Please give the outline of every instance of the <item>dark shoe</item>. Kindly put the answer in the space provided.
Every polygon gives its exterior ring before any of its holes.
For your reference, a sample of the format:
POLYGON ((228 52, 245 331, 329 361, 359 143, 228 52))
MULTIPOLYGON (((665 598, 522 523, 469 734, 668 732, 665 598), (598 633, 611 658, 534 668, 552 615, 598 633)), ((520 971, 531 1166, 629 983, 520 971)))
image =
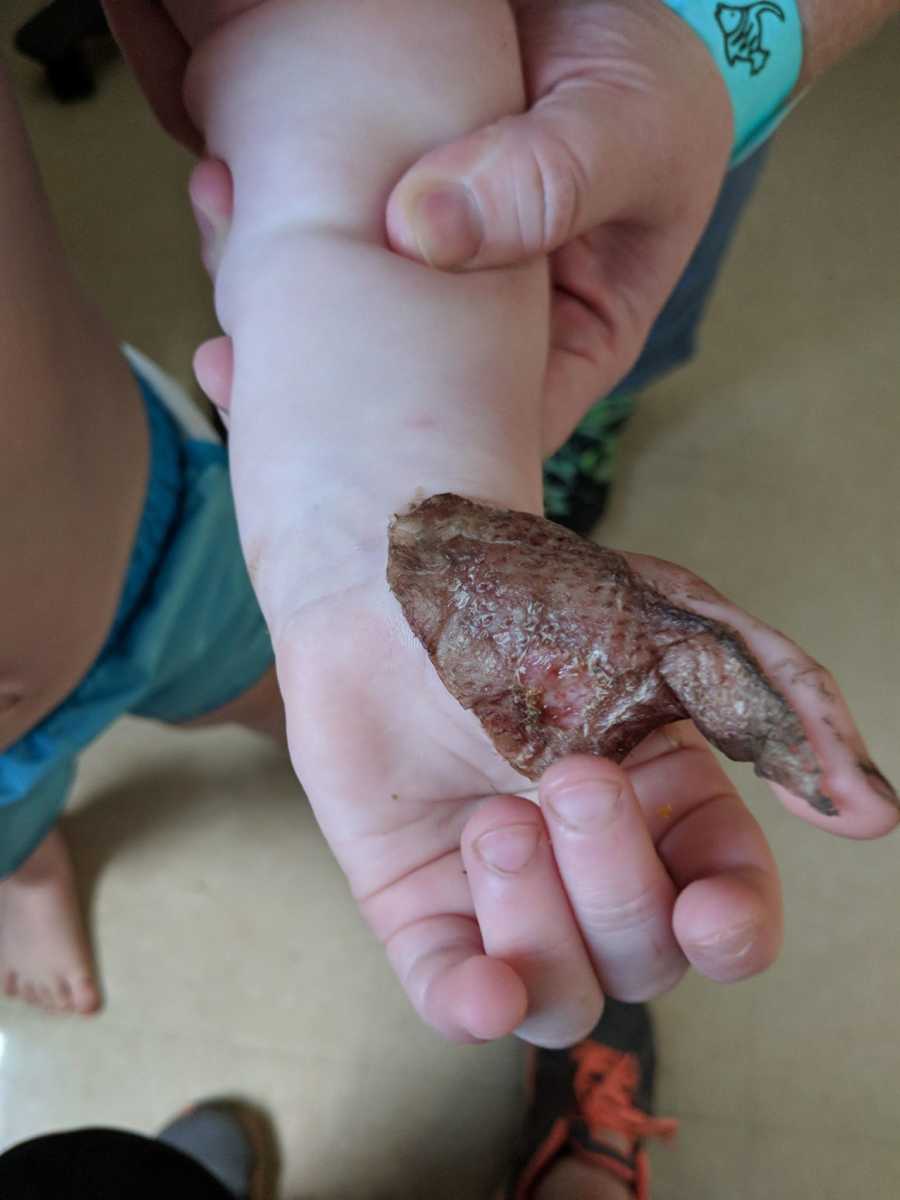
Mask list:
POLYGON ((600 402, 590 410, 571 437, 544 465, 544 493, 545 515, 550 519, 582 535, 587 535, 602 517, 608 503, 614 471, 616 452, 619 440, 634 409, 634 400, 631 396, 613 395, 600 402))
POLYGON ((529 1081, 530 1107, 512 1174, 505 1193, 506 1200, 530 1200, 538 1183, 561 1158, 571 1155, 617 1178, 631 1188, 637 1200, 649 1200, 649 1167, 641 1144, 646 1137, 672 1138, 677 1128, 676 1121, 651 1117, 655 1059, 653 1033, 647 1007, 608 1000, 601 1021, 589 1037, 566 1051, 533 1051, 529 1081), (608 1144, 604 1134, 623 1135, 632 1144, 626 1154, 608 1144))
POLYGON ((262 1112, 250 1104, 235 1100, 217 1100, 199 1104, 187 1110, 172 1121, 158 1135, 158 1139, 191 1157, 213 1175, 239 1200, 274 1200, 278 1170, 278 1157, 275 1137, 271 1124, 262 1112))
POLYGON ((60 101, 67 102, 86 98, 94 93, 94 78, 90 50, 92 43, 99 38, 112 47, 112 41, 100 0, 53 0, 42 8, 15 34, 15 45, 19 52, 44 66, 50 87, 60 101))

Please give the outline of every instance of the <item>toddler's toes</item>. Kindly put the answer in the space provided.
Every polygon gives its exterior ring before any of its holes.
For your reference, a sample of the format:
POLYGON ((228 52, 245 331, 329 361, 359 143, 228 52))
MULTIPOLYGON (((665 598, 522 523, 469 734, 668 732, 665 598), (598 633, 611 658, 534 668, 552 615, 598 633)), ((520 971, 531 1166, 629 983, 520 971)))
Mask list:
POLYGON ((101 1006, 101 1001, 99 989, 91 976, 83 975, 69 982, 71 997, 71 1009, 83 1015, 89 1015, 98 1011, 101 1006))
POLYGON ((17 997, 49 1013, 94 1013, 101 1006, 101 999, 89 947, 78 904, 71 861, 59 830, 53 830, 16 873, 0 881, 0 980, 6 996, 17 997))
POLYGON ((50 985, 44 984, 37 984, 38 1005, 46 1012, 54 1012, 57 1006, 54 991, 50 985))
POLYGON ((55 981, 54 991, 55 1009, 60 1012, 71 1012, 74 1007, 72 992, 69 982, 65 977, 58 976, 55 981))

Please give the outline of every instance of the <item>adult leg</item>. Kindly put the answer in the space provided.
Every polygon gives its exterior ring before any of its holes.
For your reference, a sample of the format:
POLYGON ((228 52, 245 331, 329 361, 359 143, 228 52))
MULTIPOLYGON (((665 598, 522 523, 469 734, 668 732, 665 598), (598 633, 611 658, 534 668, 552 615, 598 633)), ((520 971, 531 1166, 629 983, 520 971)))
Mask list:
POLYGON ((278 1153, 274 1129, 262 1110, 241 1100, 212 1100, 192 1107, 169 1123, 155 1139, 117 1129, 79 1129, 25 1141, 0 1156, 0 1194, 4 1200, 87 1200, 160 1200, 160 1196, 190 1196, 191 1200, 274 1200, 278 1170, 278 1153))
POLYGON ((159 1200, 160 1196, 188 1197, 192 1200, 272 1200, 276 1192, 277 1158, 274 1135, 266 1117, 253 1106, 242 1102, 223 1101, 200 1104, 169 1123, 156 1139, 112 1129, 84 1129, 36 1138, 14 1147, 0 1158, 0 1194, 6 1200, 86 1200, 159 1200))
POLYGON ((102 1129, 85 1129, 42 1137, 15 1147, 0 1159, 0 1189, 7 1200, 81 1200, 89 1195, 93 1200, 156 1200, 165 1195, 190 1197, 194 1200, 234 1200, 234 1196, 202 1167, 179 1151, 148 1138, 121 1131, 102 1129))

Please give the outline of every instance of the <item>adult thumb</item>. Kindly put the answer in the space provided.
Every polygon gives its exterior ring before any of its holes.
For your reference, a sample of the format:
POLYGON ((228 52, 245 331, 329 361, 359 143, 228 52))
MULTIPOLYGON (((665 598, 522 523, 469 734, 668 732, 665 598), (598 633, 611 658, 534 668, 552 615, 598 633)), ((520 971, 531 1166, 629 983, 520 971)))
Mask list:
POLYGON ((391 194, 386 215, 389 242, 396 251, 442 269, 475 269, 509 265, 551 252, 608 220, 649 218, 663 188, 659 186, 666 153, 655 153, 656 130, 647 122, 635 138, 634 113, 629 105, 611 102, 610 90, 588 79, 568 82, 538 102, 529 113, 503 119, 482 130, 430 152, 407 172, 391 194))

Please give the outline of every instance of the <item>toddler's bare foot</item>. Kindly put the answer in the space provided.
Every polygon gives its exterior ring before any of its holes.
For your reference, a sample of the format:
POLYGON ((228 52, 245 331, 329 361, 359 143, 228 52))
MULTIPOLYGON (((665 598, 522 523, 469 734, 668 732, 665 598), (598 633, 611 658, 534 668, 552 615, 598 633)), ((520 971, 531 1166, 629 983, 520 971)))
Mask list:
POLYGON ((71 860, 64 840, 58 829, 54 829, 16 873, 0 882, 0 981, 7 996, 16 996, 49 1012, 94 1013, 100 1006, 100 997, 93 964, 75 890, 71 860))

